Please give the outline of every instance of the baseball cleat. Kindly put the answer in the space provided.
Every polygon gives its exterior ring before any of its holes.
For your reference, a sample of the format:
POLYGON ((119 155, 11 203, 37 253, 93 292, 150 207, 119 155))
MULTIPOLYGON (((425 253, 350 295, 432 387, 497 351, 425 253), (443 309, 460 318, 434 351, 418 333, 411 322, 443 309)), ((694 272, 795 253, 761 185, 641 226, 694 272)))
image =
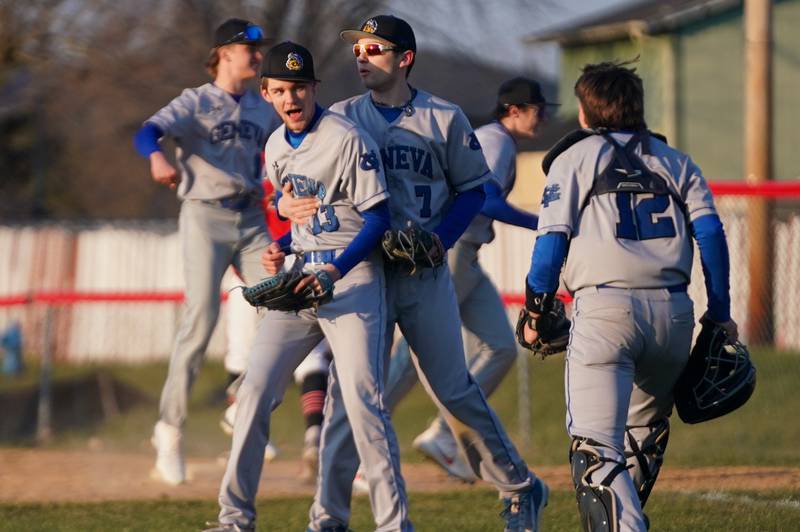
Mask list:
POLYGON ((265 461, 270 462, 274 460, 279 454, 278 448, 270 442, 267 442, 264 453, 264 457, 265 461))
POLYGON ((436 426, 432 426, 416 437, 412 444, 413 447, 433 460, 450 475, 460 480, 471 483, 477 480, 477 477, 462 457, 455 440, 449 430, 441 430, 436 426))
POLYGON ((232 436, 233 432, 237 406, 237 402, 232 402, 225 410, 222 417, 220 421, 220 427, 225 434, 232 436))
POLYGON ((159 420, 155 426, 153 435, 151 439, 151 443, 157 452, 157 458, 154 471, 154 477, 168 484, 175 485, 184 483, 186 479, 185 464, 182 447, 182 430, 159 420))
POLYGON ((318 424, 307 428, 304 439, 304 449, 302 455, 302 469, 300 478, 303 482, 310 483, 314 482, 317 477, 319 458, 319 445, 321 428, 318 424))
POLYGON ((506 521, 504 532, 539 532, 543 510, 547 505, 549 497, 549 488, 540 478, 536 477, 530 490, 508 498, 504 499, 506 506, 501 515, 506 521))
POLYGON ((243 526, 236 524, 225 524, 217 522, 206 522, 205 524, 206 528, 201 532, 255 532, 255 526, 243 526))
POLYGON ((360 466, 353 481, 353 485, 352 486, 354 494, 361 494, 361 495, 369 493, 369 485, 364 473, 360 466))

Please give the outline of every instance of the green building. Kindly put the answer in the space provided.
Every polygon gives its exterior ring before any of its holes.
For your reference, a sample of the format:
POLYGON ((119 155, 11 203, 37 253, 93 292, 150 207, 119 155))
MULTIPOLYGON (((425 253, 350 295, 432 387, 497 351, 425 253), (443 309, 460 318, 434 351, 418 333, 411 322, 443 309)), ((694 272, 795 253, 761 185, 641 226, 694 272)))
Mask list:
MULTIPOLYGON (((708 178, 714 180, 743 180, 744 50, 743 2, 727 0, 648 0, 623 6, 600 15, 529 37, 527 43, 558 42, 562 51, 559 95, 564 119, 577 116, 577 106, 572 87, 583 65, 598 61, 640 59, 636 67, 644 82, 646 117, 650 129, 665 134, 672 145, 691 154, 708 178)), ((774 180, 800 180, 800 104, 797 99, 800 83, 800 0, 786 0, 773 2, 773 99, 774 111, 773 132, 774 180)))

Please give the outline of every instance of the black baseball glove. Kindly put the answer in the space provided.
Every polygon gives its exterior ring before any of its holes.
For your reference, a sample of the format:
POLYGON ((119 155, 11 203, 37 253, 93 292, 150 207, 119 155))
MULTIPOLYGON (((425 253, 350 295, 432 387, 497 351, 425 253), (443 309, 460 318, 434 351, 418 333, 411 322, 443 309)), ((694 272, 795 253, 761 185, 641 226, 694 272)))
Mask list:
POLYGON ((565 351, 568 343, 571 323, 566 317, 564 304, 559 300, 552 297, 552 301, 531 310, 526 306, 521 309, 516 327, 516 336, 520 345, 542 358, 565 351), (538 333, 537 339, 532 343, 528 343, 524 337, 524 329, 525 325, 538 333), (536 313, 538 317, 534 318, 532 313, 536 313))
POLYGON ((254 285, 243 289, 243 295, 246 301, 255 307, 264 307, 268 309, 289 312, 296 312, 308 308, 316 308, 320 305, 333 299, 333 281, 325 271, 318 271, 312 274, 308 274, 298 270, 293 269, 265 279, 254 285), (296 289, 301 280, 308 275, 315 275, 323 288, 322 292, 317 292, 312 283, 297 291, 296 289))
POLYGON ((434 268, 443 264, 445 259, 445 249, 436 233, 429 232, 417 226, 413 226, 406 229, 386 231, 382 240, 382 247, 385 255, 390 261, 409 266, 411 274, 415 274, 418 268, 434 268))

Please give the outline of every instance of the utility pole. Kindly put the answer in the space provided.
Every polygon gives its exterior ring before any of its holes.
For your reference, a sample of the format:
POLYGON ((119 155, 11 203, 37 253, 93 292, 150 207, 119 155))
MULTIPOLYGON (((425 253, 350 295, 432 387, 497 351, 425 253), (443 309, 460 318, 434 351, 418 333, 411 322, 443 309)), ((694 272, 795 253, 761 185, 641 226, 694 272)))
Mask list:
MULTIPOLYGON (((745 0, 744 7, 745 29, 745 89, 744 130, 745 170, 746 182, 756 185, 772 180, 772 52, 773 45, 772 26, 772 0, 745 0)), ((761 197, 750 197, 747 214, 749 250, 748 264, 750 289, 748 302, 747 341, 754 344, 770 344, 773 338, 772 302, 773 298, 773 237, 771 233, 771 200, 761 197)))

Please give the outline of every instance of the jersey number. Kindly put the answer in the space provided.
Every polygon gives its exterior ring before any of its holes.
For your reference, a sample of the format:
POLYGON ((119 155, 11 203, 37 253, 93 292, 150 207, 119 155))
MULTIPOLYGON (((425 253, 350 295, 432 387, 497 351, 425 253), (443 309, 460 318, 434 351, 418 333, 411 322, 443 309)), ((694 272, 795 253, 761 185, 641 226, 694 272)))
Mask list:
POLYGON ((659 238, 670 238, 676 236, 674 221, 670 216, 654 217, 654 215, 664 213, 670 205, 670 196, 659 195, 643 199, 636 203, 636 195, 628 192, 616 192, 616 201, 619 214, 619 221, 616 226, 616 235, 618 239, 639 240, 645 240, 659 238))
POLYGON ((340 225, 338 219, 335 214, 333 206, 329 205, 321 205, 317 214, 313 215, 311 222, 313 235, 317 235, 324 231, 327 232, 334 232, 338 230, 340 225), (324 217, 324 221, 320 223, 320 217, 324 217))
POLYGON ((419 185, 415 187, 415 196, 422 199, 422 206, 420 210, 420 216, 423 218, 430 218, 432 213, 431 212, 431 198, 432 196, 431 187, 427 185, 419 185))

